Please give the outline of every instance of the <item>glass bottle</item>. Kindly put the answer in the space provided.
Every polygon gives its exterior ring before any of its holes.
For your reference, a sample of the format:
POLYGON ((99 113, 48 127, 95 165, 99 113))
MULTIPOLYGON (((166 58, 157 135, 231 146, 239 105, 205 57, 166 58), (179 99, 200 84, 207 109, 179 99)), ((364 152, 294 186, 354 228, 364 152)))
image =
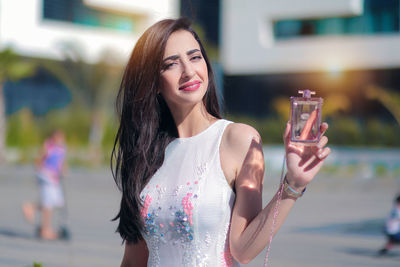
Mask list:
POLYGON ((290 141, 293 142, 302 143, 306 145, 312 145, 318 143, 320 139, 321 111, 321 107, 323 100, 321 97, 310 97, 316 92, 308 90, 299 90, 298 93, 303 95, 298 97, 291 97, 291 134, 290 141))

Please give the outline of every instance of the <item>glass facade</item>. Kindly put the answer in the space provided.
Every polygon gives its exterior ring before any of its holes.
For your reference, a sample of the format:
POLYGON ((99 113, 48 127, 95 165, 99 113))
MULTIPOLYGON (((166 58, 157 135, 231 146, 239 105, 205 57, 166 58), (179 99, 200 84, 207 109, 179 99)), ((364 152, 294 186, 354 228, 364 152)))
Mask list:
POLYGON ((122 31, 131 32, 135 32, 135 19, 131 16, 109 12, 92 8, 84 4, 82 0, 43 0, 43 18, 46 19, 67 22, 88 26, 106 28, 122 31))
POLYGON ((400 0, 364 0, 364 10, 363 15, 351 17, 338 17, 315 19, 293 20, 282 20, 274 22, 274 33, 275 39, 282 39, 295 38, 303 36, 337 35, 364 35, 375 34, 396 33, 400 33, 400 0))

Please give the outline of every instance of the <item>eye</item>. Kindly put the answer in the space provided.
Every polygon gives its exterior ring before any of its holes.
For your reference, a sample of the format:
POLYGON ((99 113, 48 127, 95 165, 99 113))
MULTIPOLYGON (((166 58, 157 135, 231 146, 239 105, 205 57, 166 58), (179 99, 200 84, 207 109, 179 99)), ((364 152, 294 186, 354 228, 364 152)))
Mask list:
POLYGON ((163 69, 163 70, 167 70, 171 68, 178 63, 174 62, 169 62, 171 63, 164 64, 163 69))
POLYGON ((197 61, 202 59, 202 56, 200 55, 196 55, 192 57, 191 60, 193 61, 197 61))

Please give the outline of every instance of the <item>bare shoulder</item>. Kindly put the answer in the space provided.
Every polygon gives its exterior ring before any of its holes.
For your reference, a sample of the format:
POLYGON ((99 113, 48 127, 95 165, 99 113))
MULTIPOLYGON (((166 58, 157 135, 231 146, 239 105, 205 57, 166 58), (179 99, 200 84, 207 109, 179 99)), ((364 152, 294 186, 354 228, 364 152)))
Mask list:
POLYGON ((236 150, 236 152, 242 152, 246 153, 251 143, 254 141, 261 144, 261 139, 260 135, 256 129, 246 124, 240 123, 232 123, 227 126, 224 136, 224 143, 228 146, 236 150))
POLYGON ((261 138, 257 130, 250 126, 245 124, 239 123, 230 123, 227 127, 222 138, 220 149, 221 163, 222 168, 227 179, 229 184, 233 186, 237 176, 244 162, 244 161, 250 150, 254 151, 255 146, 258 150, 262 151, 262 147, 261 138))

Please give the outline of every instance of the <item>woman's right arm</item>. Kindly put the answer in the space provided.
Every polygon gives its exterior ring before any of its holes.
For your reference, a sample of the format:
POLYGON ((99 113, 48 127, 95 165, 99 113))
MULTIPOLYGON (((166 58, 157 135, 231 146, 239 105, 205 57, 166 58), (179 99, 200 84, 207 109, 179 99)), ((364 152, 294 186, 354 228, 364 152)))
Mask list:
POLYGON ((122 260, 121 267, 145 267, 147 266, 148 254, 148 249, 145 241, 144 240, 140 240, 140 241, 136 243, 132 243, 126 242, 125 247, 124 255, 122 260))

